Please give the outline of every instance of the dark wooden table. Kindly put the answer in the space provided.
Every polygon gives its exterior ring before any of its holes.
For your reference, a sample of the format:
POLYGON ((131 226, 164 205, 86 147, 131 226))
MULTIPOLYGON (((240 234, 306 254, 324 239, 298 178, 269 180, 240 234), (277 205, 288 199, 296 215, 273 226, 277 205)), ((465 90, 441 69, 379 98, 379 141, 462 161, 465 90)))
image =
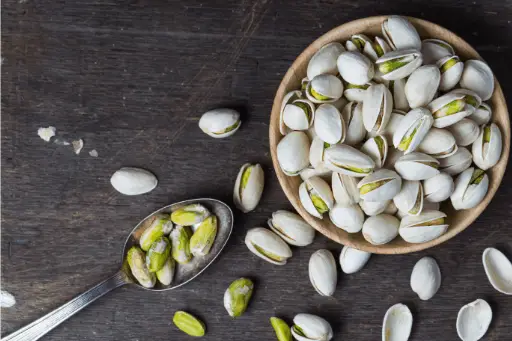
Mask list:
POLYGON ((319 248, 329 248, 337 255, 342 247, 317 234, 314 244, 305 248, 294 248, 293 258, 283 267, 274 266, 251 255, 242 241, 248 228, 265 224, 272 211, 290 207, 272 170, 268 142, 268 122, 273 96, 282 76, 297 55, 315 38, 343 22, 371 15, 396 13, 429 19, 458 33, 476 48, 494 69, 508 97, 512 98, 511 62, 512 58, 512 0, 444 1, 270 1, 93 1, 4 0, 2 10, 2 239, 1 243, 2 287, 15 295, 18 302, 14 308, 2 309, 2 335, 12 332, 77 295, 117 270, 125 237, 139 219, 161 206, 184 199, 208 195, 232 203, 231 192, 238 169, 246 161, 263 163, 267 182, 260 206, 251 214, 236 213, 235 231, 223 255, 202 275, 189 285, 171 292, 153 293, 126 286, 101 299, 46 336, 46 340, 189 340, 170 323, 175 310, 188 310, 206 321, 209 340, 274 340, 269 318, 277 314, 290 322, 296 313, 309 312, 326 317, 333 325, 336 340, 379 340, 382 318, 388 307, 402 301, 412 309, 415 320, 411 340, 456 340, 455 320, 460 307, 479 297, 489 300, 496 315, 485 340, 510 340, 512 329, 512 297, 497 293, 488 282, 480 260, 483 249, 494 245, 512 256, 512 188, 512 179, 509 173, 489 207, 469 229, 439 247, 415 254, 395 256, 374 256, 360 273, 340 276, 335 296, 327 299, 316 294, 308 281, 307 266, 309 256, 319 248), (241 130, 230 139, 214 140, 201 132, 196 123, 205 110, 226 105, 240 109, 244 120, 241 130), (151 170, 159 177, 159 186, 150 194, 134 197, 121 196, 109 184, 110 175, 121 166, 140 166, 151 170), (428 254, 438 259, 443 275, 442 287, 432 301, 420 302, 408 284, 414 262, 428 254), (254 279, 257 287, 247 314, 233 321, 223 309, 222 294, 231 281, 243 275, 254 279), (76 156, 71 148, 43 142, 36 133, 39 126, 55 125, 60 136, 84 138, 85 146, 81 154, 76 156), (91 149, 98 150, 98 158, 88 156, 91 149))

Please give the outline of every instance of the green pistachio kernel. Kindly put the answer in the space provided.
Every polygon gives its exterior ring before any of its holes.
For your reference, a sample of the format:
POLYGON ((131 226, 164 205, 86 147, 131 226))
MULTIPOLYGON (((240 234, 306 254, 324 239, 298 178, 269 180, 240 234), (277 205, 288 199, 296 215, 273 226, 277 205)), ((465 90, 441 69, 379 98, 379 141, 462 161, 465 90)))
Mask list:
POLYGON ((384 157, 385 150, 384 141, 382 137, 380 136, 376 136, 374 139, 374 140, 377 145, 379 151, 380 159, 383 159, 384 157))
POLYGON ((205 335, 205 327, 204 323, 192 315, 183 311, 177 311, 174 315, 173 322, 178 329, 191 336, 201 337, 205 335))
POLYGON ((313 87, 310 87, 310 94, 316 99, 322 101, 330 100, 331 98, 327 96, 321 94, 314 90, 313 87))
POLYGON ((484 129, 483 138, 483 142, 485 143, 489 143, 491 138, 491 127, 489 126, 485 126, 484 129))
POLYGON ((373 45, 373 47, 378 57, 380 57, 384 55, 384 52, 381 46, 376 41, 373 45))
POLYGON ((445 62, 440 68, 441 74, 445 73, 446 71, 456 64, 460 62, 460 60, 458 57, 454 56, 445 62))
POLYGON ((276 334, 278 341, 292 341, 292 337, 291 333, 290 328, 287 323, 283 320, 279 318, 275 317, 271 317, 270 322, 276 334))
POLYGON ((414 58, 413 56, 404 56, 406 57, 402 57, 389 60, 384 62, 379 65, 379 71, 383 74, 387 74, 400 68, 410 63, 414 58))
POLYGON ((410 227, 420 227, 427 226, 442 225, 445 223, 445 219, 444 217, 442 218, 435 219, 428 221, 424 222, 413 225, 410 227))
POLYGON ((217 132, 213 132, 213 134, 218 135, 224 134, 234 130, 240 125, 241 121, 239 120, 232 125, 228 127, 221 131, 217 132))
POLYGON ((252 295, 253 290, 254 286, 253 282, 249 279, 245 278, 241 278, 232 282, 228 288, 225 293, 224 300, 225 307, 231 317, 238 317, 242 315, 246 310, 252 295))
POLYGON ((151 288, 155 285, 156 281, 155 274, 150 272, 146 265, 144 252, 140 248, 136 246, 132 246, 128 251, 126 256, 129 267, 134 278, 143 286, 147 288, 151 288))
POLYGON ((438 169, 439 165, 439 164, 435 162, 421 161, 417 161, 417 163, 420 163, 433 168, 438 169))
POLYGON ((455 114, 463 110, 465 106, 465 101, 462 99, 458 99, 450 102, 435 112, 433 114, 434 118, 436 119, 447 116, 455 114))
POLYGON ((310 194, 310 197, 313 203, 313 204, 320 214, 326 213, 326 212, 330 210, 324 201, 321 197, 315 194, 310 194))
POLYGON ((190 251, 190 245, 189 243, 191 235, 190 229, 191 228, 177 225, 175 229, 171 232, 170 237, 172 247, 171 248, 171 252, 172 258, 176 260, 179 264, 184 264, 188 263, 191 259, 192 255, 190 251))
POLYGON ((418 214, 421 207, 421 200, 423 196, 423 190, 421 186, 420 185, 419 189, 415 203, 415 204, 411 210, 408 212, 413 215, 418 214))
POLYGON ((143 251, 148 251, 154 241, 167 234, 172 230, 173 226, 172 222, 169 220, 169 216, 165 214, 159 214, 151 218, 153 220, 150 226, 144 230, 139 240, 139 243, 143 251))
POLYGON ((164 265, 161 269, 156 272, 156 276, 159 282, 164 285, 170 285, 172 281, 174 276, 175 266, 175 261, 172 257, 168 257, 168 258, 164 265))
POLYGON ((466 95, 464 99, 465 99, 466 103, 476 108, 478 106, 478 102, 476 98, 475 97, 470 95, 466 95))
POLYGON ((155 272, 161 269, 164 265, 167 259, 169 258, 171 245, 168 239, 162 236, 153 243, 148 251, 146 255, 146 264, 150 272, 155 272))
POLYGON ((302 329, 298 326, 297 325, 293 325, 292 328, 295 333, 303 337, 306 337, 306 335, 302 329))
POLYGON ((406 151, 409 147, 418 129, 417 127, 413 129, 413 130, 410 135, 405 135, 400 142, 398 146, 398 149, 402 151, 406 151))
POLYGON ((453 145, 451 148, 445 151, 430 155, 433 156, 431 157, 437 158, 441 157, 445 155, 451 154, 454 150, 456 147, 457 149, 456 145, 453 145))
POLYGON ((340 164, 339 163, 331 162, 334 166, 350 171, 357 173, 366 174, 370 173, 373 169, 369 168, 360 168, 352 166, 340 164))
POLYGON ((177 225, 186 226, 191 226, 199 223, 203 221, 209 214, 208 210, 203 206, 199 204, 192 204, 180 208, 173 212, 172 211, 171 218, 172 222, 177 225))
POLYGON ((484 177, 485 176, 485 172, 483 170, 476 168, 478 169, 475 169, 470 180, 470 185, 476 185, 480 183, 484 177))
POLYGON ((208 254, 215 240, 217 232, 217 217, 213 215, 207 218, 199 225, 197 229, 192 236, 190 240, 190 247, 191 253, 195 256, 204 256, 208 254))
POLYGON ((283 261, 285 258, 272 253, 265 250, 261 247, 257 245, 254 243, 252 243, 253 246, 257 252, 265 256, 270 259, 275 260, 273 261, 279 262, 283 261))
POLYGON ((241 182, 240 190, 244 190, 247 185, 253 168, 253 166, 248 166, 243 172, 241 182))
POLYGON ((358 37, 352 37, 351 40, 356 46, 359 51, 362 51, 365 45, 366 41, 358 37))
POLYGON ((430 41, 433 43, 444 48, 449 51, 451 51, 451 47, 449 45, 439 41, 430 41))
POLYGON ((360 190, 360 194, 363 195, 368 193, 378 188, 391 181, 393 179, 385 179, 381 180, 369 183, 362 186, 361 186, 360 190))

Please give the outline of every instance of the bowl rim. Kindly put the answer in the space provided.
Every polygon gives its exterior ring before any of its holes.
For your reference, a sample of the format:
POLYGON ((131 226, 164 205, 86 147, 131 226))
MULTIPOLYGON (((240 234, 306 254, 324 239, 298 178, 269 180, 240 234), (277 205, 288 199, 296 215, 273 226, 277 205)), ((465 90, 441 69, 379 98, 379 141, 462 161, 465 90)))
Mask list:
MULTIPOLYGON (((274 169, 281 187, 290 202, 299 215, 316 230, 328 238, 343 245, 369 252, 379 254, 401 254, 421 251, 440 244, 452 238, 464 230, 475 221, 490 203, 503 179, 508 161, 510 149, 510 121, 506 101, 500 85, 494 74, 495 83, 494 92, 489 102, 498 102, 501 111, 505 111, 503 127, 500 125, 503 143, 502 155, 498 164, 494 166, 497 170, 490 181, 488 192, 482 202, 470 211, 462 223, 458 224, 436 239, 423 243, 416 244, 408 243, 404 246, 400 245, 393 247, 384 247, 344 237, 334 233, 329 233, 329 228, 320 220, 307 213, 300 202, 298 196, 286 181, 288 177, 282 171, 277 160, 276 146, 282 137, 279 131, 279 118, 282 99, 287 91, 287 86, 293 79, 300 80, 298 69, 303 62, 308 60, 321 46, 331 42, 340 41, 336 36, 337 31, 359 27, 359 32, 363 32, 377 23, 381 23, 389 15, 367 17, 347 22, 330 30, 309 44, 294 61, 287 71, 280 83, 275 95, 270 117, 269 132, 269 145, 274 169)), ((465 59, 483 59, 473 47, 458 35, 441 26, 426 20, 405 16, 415 26, 427 27, 443 33, 442 39, 452 41, 451 44, 457 46, 458 50, 463 49, 473 56, 465 59), (457 44, 452 44, 454 39, 457 44), (446 39, 446 35, 451 39, 446 39)))

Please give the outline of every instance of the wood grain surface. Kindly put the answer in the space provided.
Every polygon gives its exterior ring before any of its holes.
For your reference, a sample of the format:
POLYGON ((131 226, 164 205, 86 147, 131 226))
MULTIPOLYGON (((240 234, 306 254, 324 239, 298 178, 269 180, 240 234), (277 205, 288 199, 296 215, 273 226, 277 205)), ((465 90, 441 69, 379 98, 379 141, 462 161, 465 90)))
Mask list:
POLYGON ((116 271, 125 236, 142 217, 164 205, 187 198, 210 196, 232 204, 231 191, 240 166, 246 162, 261 162, 266 172, 266 186, 260 206, 250 214, 235 213, 235 228, 225 251, 199 279, 175 291, 155 293, 124 287, 102 298, 46 336, 44 340, 190 340, 170 323, 175 310, 187 310, 204 319, 209 332, 204 340, 275 340, 268 318, 277 315, 290 322, 296 313, 311 312, 330 320, 337 340, 380 340, 382 318, 388 307, 400 301, 408 305, 414 314, 415 322, 410 340, 457 340, 455 321, 459 307, 479 297, 487 299, 494 311, 494 319, 484 340, 510 340, 512 317, 512 298, 496 292, 487 281, 480 259, 484 248, 494 245, 512 258, 512 188, 512 179, 508 172, 490 205, 471 226, 451 240, 429 250, 406 255, 373 256, 363 270, 353 275, 340 275, 336 293, 332 299, 318 296, 308 281, 307 266, 309 256, 318 248, 328 248, 339 256, 340 246, 318 234, 312 246, 293 249, 294 255, 284 267, 274 266, 250 254, 242 242, 248 228, 263 225, 274 210, 291 208, 272 170, 268 137, 270 109, 278 84, 293 61, 314 39, 342 23, 368 16, 395 13, 426 19, 457 33, 477 50, 497 74, 510 105, 512 80, 509 76, 512 57, 512 1, 376 1, 196 1, 126 0, 114 1, 40 0, 5 0, 2 7, 2 187, 1 287, 17 297, 17 306, 2 310, 1 335, 5 335, 45 314, 116 271), (122 196, 110 187, 109 176, 122 165, 148 168, 159 177, 159 186, 151 193, 135 197, 122 196), (196 124, 202 112, 223 105, 241 110, 244 124, 233 137, 217 141, 201 132, 196 124), (444 275, 440 291, 429 301, 420 301, 409 287, 410 272, 416 261, 427 254, 436 258, 444 275), (233 321, 223 309, 222 294, 231 281, 244 275, 253 278, 257 286, 247 314, 233 321), (76 156, 70 147, 43 142, 37 135, 38 127, 54 125, 60 137, 82 137, 86 143, 81 154, 76 156), (92 148, 99 152, 98 159, 87 155, 92 148))

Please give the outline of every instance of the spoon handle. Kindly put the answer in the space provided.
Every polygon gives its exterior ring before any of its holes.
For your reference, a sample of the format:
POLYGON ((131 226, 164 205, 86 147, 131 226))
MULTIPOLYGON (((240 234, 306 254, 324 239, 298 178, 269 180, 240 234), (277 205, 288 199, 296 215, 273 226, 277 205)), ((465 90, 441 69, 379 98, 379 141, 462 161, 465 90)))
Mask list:
POLYGON ((33 341, 37 340, 79 311, 91 303, 105 294, 119 287, 129 283, 124 272, 121 270, 115 274, 97 285, 51 312, 17 331, 3 338, 2 341, 33 341))

